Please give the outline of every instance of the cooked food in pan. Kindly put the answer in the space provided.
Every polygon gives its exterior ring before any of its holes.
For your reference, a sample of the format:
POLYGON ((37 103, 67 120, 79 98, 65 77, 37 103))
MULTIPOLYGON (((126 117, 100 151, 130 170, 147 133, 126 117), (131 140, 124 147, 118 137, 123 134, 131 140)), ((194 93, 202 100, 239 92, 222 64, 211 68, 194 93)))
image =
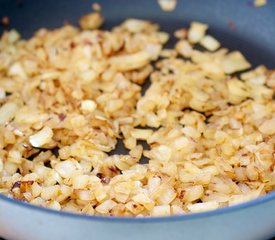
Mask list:
POLYGON ((222 47, 219 41, 207 33, 209 25, 198 22, 192 22, 189 29, 178 29, 173 36, 161 31, 161 26, 145 20, 129 19, 109 31, 99 29, 104 20, 98 8, 94 13, 84 16, 80 20, 80 28, 69 25, 54 30, 40 29, 28 40, 21 39, 18 31, 12 30, 3 34, 0 45, 0 193, 16 199, 49 208, 85 214, 119 216, 161 216, 183 214, 211 210, 247 201, 266 194, 275 189, 275 103, 273 98, 275 87, 275 73, 262 65, 252 69, 247 59, 238 51, 231 51, 222 47), (118 141, 122 141, 125 148, 129 150, 126 155, 115 151, 118 141), (171 37, 177 39, 176 47, 168 49, 165 45, 171 37))

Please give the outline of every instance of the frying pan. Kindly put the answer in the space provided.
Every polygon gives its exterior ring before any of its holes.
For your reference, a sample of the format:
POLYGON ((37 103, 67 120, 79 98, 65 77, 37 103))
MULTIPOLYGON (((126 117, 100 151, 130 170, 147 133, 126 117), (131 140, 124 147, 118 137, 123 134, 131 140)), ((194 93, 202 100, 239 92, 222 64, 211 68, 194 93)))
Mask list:
MULTIPOLYGON (((65 212, 59 212, 31 205, 8 198, 0 194, 0 236, 10 240, 82 239, 112 240, 124 239, 133 240, 191 239, 236 239, 240 240, 267 239, 275 236, 275 191, 265 196, 249 202, 230 207, 208 212, 169 217, 147 218, 126 218, 91 216, 83 216, 65 212)), ((162 30, 172 33, 175 29, 186 26, 191 21, 195 20, 205 22, 210 25, 210 33, 221 41, 224 46, 232 50, 241 50, 254 66, 264 64, 270 68, 275 68, 275 1, 270 1, 265 7, 255 8, 250 0, 179 0, 175 12, 163 12, 158 5, 156 0, 98 0, 102 7, 106 22, 104 27, 108 29, 125 19, 131 17, 148 19, 160 24, 162 30)), ((28 38, 40 27, 54 28, 63 25, 65 21, 76 25, 78 17, 89 12, 92 0, 0 0, 0 17, 8 16, 10 20, 9 28, 16 28, 24 37, 28 38)), ((4 27, 0 27, 0 32, 4 31, 4 27)), ((124 152, 121 148, 117 152, 124 152)))

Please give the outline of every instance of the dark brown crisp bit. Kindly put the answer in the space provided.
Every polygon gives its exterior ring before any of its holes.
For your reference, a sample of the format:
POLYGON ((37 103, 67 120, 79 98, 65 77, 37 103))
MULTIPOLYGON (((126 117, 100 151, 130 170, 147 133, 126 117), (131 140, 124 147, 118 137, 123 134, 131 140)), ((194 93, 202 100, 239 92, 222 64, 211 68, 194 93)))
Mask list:
POLYGON ((185 194, 185 190, 181 190, 178 197, 181 201, 183 199, 185 194))
POLYGON ((12 190, 16 188, 20 188, 21 182, 22 181, 18 181, 14 183, 11 189, 12 190))
POLYGON ((21 181, 20 187, 20 191, 22 192, 26 192, 26 191, 30 190, 30 188, 34 182, 33 180, 29 180, 27 181, 21 181))
POLYGON ((12 190, 18 188, 20 188, 20 192, 24 192, 35 182, 31 180, 27 181, 18 181, 14 183, 11 189, 12 190))
POLYGON ((63 121, 66 117, 66 115, 62 113, 58 115, 60 121, 63 121))
POLYGON ((105 177, 104 176, 101 180, 102 183, 106 183, 106 184, 110 182, 110 179, 105 177))
POLYGON ((115 166, 111 166, 110 165, 109 170, 115 173, 116 173, 120 170, 115 166))
POLYGON ((2 25, 4 26, 8 26, 10 22, 9 18, 6 16, 4 16, 1 21, 2 25))
POLYGON ((273 163, 272 163, 269 169, 271 170, 269 171, 274 171, 275 167, 275 162, 273 163))
POLYGON ((70 45, 71 50, 72 49, 76 47, 76 46, 75 42, 71 42, 70 45))
POLYGON ((107 176, 106 178, 102 173, 98 173, 95 175, 99 178, 100 178, 102 183, 106 183, 106 184, 110 182, 110 180, 107 176))
POLYGON ((23 181, 23 183, 25 183, 30 186, 35 182, 32 180, 28 180, 30 181, 23 181))
POLYGON ((22 144, 23 148, 24 148, 28 151, 31 151, 32 149, 33 148, 29 145, 25 143, 22 144))
POLYGON ((97 173, 96 176, 101 179, 102 177, 103 179, 103 174, 101 173, 97 173))

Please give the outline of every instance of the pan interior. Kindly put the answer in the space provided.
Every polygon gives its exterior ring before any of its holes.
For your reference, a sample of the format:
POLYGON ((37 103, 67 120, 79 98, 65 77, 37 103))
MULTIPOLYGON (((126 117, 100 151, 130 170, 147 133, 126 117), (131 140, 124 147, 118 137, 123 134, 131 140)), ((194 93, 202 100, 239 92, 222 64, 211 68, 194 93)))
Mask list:
MULTIPOLYGON (((260 8, 255 8, 252 3, 248 1, 230 0, 178 0, 178 4, 176 10, 172 12, 163 12, 160 8, 156 0, 142 0, 136 1, 118 0, 114 1, 110 0, 100 0, 106 22, 104 28, 109 29, 128 18, 136 18, 147 19, 160 25, 161 30, 168 32, 172 35, 175 30, 183 27, 187 27, 191 21, 199 21, 207 23, 210 25, 209 33, 218 39, 223 46, 232 50, 240 50, 254 66, 263 64, 270 68, 275 68, 275 49, 274 45, 275 33, 275 29, 273 25, 275 21, 275 15, 272 11, 275 7, 275 2, 269 2, 267 6, 260 8)), ((57 1, 51 0, 46 1, 40 0, 0 0, 0 20, 3 16, 7 16, 10 20, 10 24, 7 29, 15 28, 21 33, 23 37, 28 38, 39 28, 44 27, 52 29, 61 26, 65 23, 70 23, 76 25, 79 17, 90 12, 92 1, 62 0, 57 1)), ((115 153, 123 154, 127 152, 120 141, 116 149, 110 154, 115 153)), ((172 47, 176 40, 172 37, 167 46, 172 47)), ((7 28, 0 25, 0 34, 7 28)), ((146 162, 146 158, 141 161, 146 162)))

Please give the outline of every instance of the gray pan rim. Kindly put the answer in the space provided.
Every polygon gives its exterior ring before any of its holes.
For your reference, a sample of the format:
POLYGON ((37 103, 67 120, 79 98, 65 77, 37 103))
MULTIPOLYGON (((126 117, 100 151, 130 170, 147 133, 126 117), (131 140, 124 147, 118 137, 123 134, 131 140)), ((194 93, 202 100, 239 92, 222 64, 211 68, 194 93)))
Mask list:
POLYGON ((275 201, 275 192, 271 192, 264 196, 255 199, 250 201, 239 204, 210 211, 197 213, 192 213, 183 215, 179 215, 162 217, 146 217, 142 218, 128 217, 117 217, 90 215, 85 215, 69 212, 63 211, 59 211, 34 205, 29 203, 17 200, 6 196, 0 193, 0 201, 4 201, 13 205, 24 208, 34 211, 50 214, 59 217, 64 217, 77 219, 84 220, 90 220, 110 222, 116 223, 120 222, 143 223, 155 223, 160 222, 181 221, 185 221, 209 217, 216 216, 242 210, 266 203, 266 202, 275 201))

